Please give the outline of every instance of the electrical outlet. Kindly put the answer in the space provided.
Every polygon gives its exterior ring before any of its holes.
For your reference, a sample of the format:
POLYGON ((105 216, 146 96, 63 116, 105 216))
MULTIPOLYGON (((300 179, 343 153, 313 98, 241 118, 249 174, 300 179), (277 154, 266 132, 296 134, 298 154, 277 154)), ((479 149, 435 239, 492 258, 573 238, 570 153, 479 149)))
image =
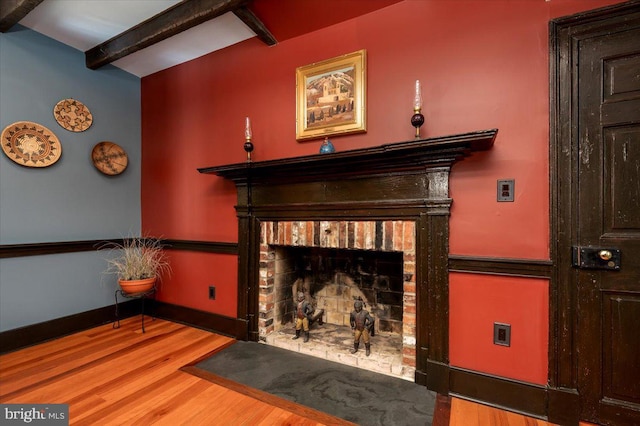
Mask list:
POLYGON ((493 343, 497 345, 505 346, 509 347, 510 345, 511 332, 511 328, 510 324, 501 323, 495 322, 494 325, 494 339, 493 343))
POLYGON ((209 299, 214 300, 215 300, 215 287, 213 286, 209 286, 208 291, 209 299))
POLYGON ((502 180, 497 180, 497 202, 514 202, 515 179, 506 179, 502 180))

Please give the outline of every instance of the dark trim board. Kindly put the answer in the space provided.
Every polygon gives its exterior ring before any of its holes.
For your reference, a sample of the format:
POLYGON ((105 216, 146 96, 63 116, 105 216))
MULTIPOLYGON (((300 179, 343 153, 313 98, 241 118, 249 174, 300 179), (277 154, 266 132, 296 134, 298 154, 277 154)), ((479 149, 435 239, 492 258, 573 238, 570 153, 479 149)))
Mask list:
POLYGON ((235 338, 239 340, 247 340, 247 326, 246 321, 236 318, 229 317, 217 314, 157 301, 155 301, 153 311, 154 316, 171 321, 210 331, 235 338))
POLYGON ((463 272, 496 275, 503 275, 532 278, 551 278, 552 274, 553 262, 546 260, 522 259, 515 259, 488 257, 483 257, 456 255, 449 255, 449 270, 453 272, 463 272))
MULTIPOLYGON (((51 242, 20 244, 0 245, 0 258, 9 258, 42 255, 56 254, 99 250, 103 247, 113 243, 122 243, 124 239, 109 239, 107 240, 94 240, 55 242, 51 242)), ((166 239, 161 241, 171 250, 182 250, 223 254, 238 254, 238 243, 222 242, 194 241, 186 240, 166 239)))
POLYGON ((422 375, 416 374, 416 383, 422 384, 427 383, 427 387, 434 390, 440 394, 453 396, 525 415, 531 417, 543 419, 556 424, 569 425, 578 425, 578 418, 577 393, 570 389, 557 389, 455 367, 442 363, 428 361, 426 374, 422 375))
POLYGON ((433 360, 427 360, 426 365, 426 371, 416 371, 416 383, 424 385, 429 389, 447 396, 450 390, 449 378, 450 368, 448 363, 432 361, 433 360))
POLYGON ((169 250, 178 250, 189 251, 204 252, 222 254, 229 254, 238 255, 238 244, 229 242, 217 242, 199 241, 183 240, 167 239, 162 241, 164 242, 169 250))
MULTIPOLYGON (((115 305, 109 305, 104 307, 35 324, 6 331, 0 333, 0 354, 10 352, 30 346, 38 344, 111 322, 115 321, 115 305)), ((118 304, 119 318, 122 319, 127 318, 141 313, 141 305, 140 300, 131 300, 118 304)))
POLYGON ((546 387, 475 372, 455 367, 449 367, 449 379, 450 395, 511 411, 537 418, 547 419, 547 391, 546 387))
POLYGON ((579 395, 576 389, 560 388, 549 388, 548 393, 548 405, 547 412, 549 421, 561 425, 579 425, 580 409, 579 395))
MULTIPOLYGON (((62 337, 71 334, 115 321, 115 304, 104 307, 40 323, 5 331, 0 333, 0 354, 6 353, 62 337)), ((156 317, 225 335, 241 340, 247 340, 246 332, 247 328, 246 321, 158 301, 148 300, 150 306, 145 308, 147 314, 156 317)), ((118 310, 120 319, 141 314, 141 303, 139 299, 118 303, 118 310)))
POLYGON ((31 256, 57 254, 90 251, 98 250, 101 246, 106 244, 122 242, 122 239, 111 239, 109 240, 92 240, 78 241, 50 242, 23 244, 0 245, 0 258, 9 258, 31 256))
POLYGON ((536 418, 542 419, 554 424, 578 426, 579 422, 579 405, 578 394, 575 389, 566 389, 543 386, 444 365, 436 366, 429 365, 428 374, 437 373, 441 380, 448 380, 449 395, 486 405, 536 418))

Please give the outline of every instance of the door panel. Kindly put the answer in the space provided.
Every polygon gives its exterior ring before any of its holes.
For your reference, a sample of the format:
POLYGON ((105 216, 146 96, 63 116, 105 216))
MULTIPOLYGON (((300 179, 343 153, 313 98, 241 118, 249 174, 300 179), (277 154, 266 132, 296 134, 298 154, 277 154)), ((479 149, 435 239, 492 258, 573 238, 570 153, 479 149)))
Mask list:
POLYGON ((603 59, 603 72, 604 76, 603 87, 603 103, 614 102, 629 99, 638 99, 640 92, 640 78, 638 75, 638 71, 640 64, 640 55, 628 54, 622 57, 611 57, 603 59))
POLYGON ((640 405, 640 359, 640 342, 637 327, 629 327, 628 324, 637 324, 640 314, 640 298, 622 293, 610 292, 604 292, 604 335, 603 344, 605 356, 603 366, 605 379, 603 396, 612 401, 629 401, 640 405))
MULTIPOLYGON (((640 143, 640 127, 632 127, 610 128, 605 129, 604 137, 605 151, 605 159, 604 164, 605 168, 604 221, 604 231, 607 237, 622 237, 628 233, 637 233, 640 228, 640 143)), ((636 116, 640 110, 640 101, 635 110, 636 116)))
POLYGON ((619 249, 621 253, 620 270, 577 269, 575 274, 577 327, 576 332, 577 384, 581 405, 581 417, 590 421, 606 424, 640 424, 640 22, 636 27, 586 38, 579 41, 577 63, 578 135, 574 176, 577 182, 576 207, 573 224, 578 246, 619 249))

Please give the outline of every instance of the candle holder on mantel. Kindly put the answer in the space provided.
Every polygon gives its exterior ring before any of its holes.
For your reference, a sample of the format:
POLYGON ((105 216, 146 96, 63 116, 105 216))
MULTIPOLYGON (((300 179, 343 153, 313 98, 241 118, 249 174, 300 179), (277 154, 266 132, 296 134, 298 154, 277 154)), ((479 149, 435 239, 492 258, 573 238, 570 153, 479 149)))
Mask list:
POLYGON ((250 139, 247 139, 245 143, 244 144, 244 149, 247 153, 247 162, 251 162, 251 152, 253 151, 254 147, 250 139))
POLYGON ((245 134, 245 138, 244 149, 247 154, 247 162, 251 162, 251 152, 253 151, 254 147, 251 140, 252 138, 252 134, 249 117, 246 117, 245 134))
POLYGON ((421 89, 419 80, 416 80, 414 102, 414 113, 411 118, 411 122, 412 126, 416 129, 415 138, 418 139, 420 138, 420 128, 424 123, 425 120, 423 115, 421 113, 422 104, 422 100, 421 89))
POLYGON ((420 128, 424 123, 425 120, 423 115, 421 113, 421 109, 419 108, 414 108, 414 114, 411 118, 411 122, 412 126, 416 128, 415 138, 418 139, 420 138, 420 128))

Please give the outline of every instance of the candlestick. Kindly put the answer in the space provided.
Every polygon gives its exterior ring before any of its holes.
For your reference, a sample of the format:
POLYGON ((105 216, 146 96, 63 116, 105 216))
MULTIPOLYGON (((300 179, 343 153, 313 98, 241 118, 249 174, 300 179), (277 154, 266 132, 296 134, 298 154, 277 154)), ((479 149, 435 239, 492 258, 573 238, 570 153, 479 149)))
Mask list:
POLYGON ((250 141, 252 137, 252 133, 251 128, 250 121, 249 117, 246 117, 245 128, 245 139, 248 141, 250 141))
POLYGON ((420 110, 422 106, 422 99, 420 81, 416 80, 415 86, 414 107, 414 112, 416 109, 420 110))
POLYGON ((416 129, 415 137, 416 139, 420 138, 420 128, 424 123, 424 116, 421 114, 422 102, 421 88, 419 80, 416 80, 415 89, 414 102, 413 109, 414 113, 411 118, 411 122, 412 126, 416 129))
POLYGON ((244 149, 247 154, 247 162, 251 162, 251 152, 253 151, 254 147, 251 140, 252 138, 252 134, 249 117, 246 117, 245 126, 245 138, 244 149))

